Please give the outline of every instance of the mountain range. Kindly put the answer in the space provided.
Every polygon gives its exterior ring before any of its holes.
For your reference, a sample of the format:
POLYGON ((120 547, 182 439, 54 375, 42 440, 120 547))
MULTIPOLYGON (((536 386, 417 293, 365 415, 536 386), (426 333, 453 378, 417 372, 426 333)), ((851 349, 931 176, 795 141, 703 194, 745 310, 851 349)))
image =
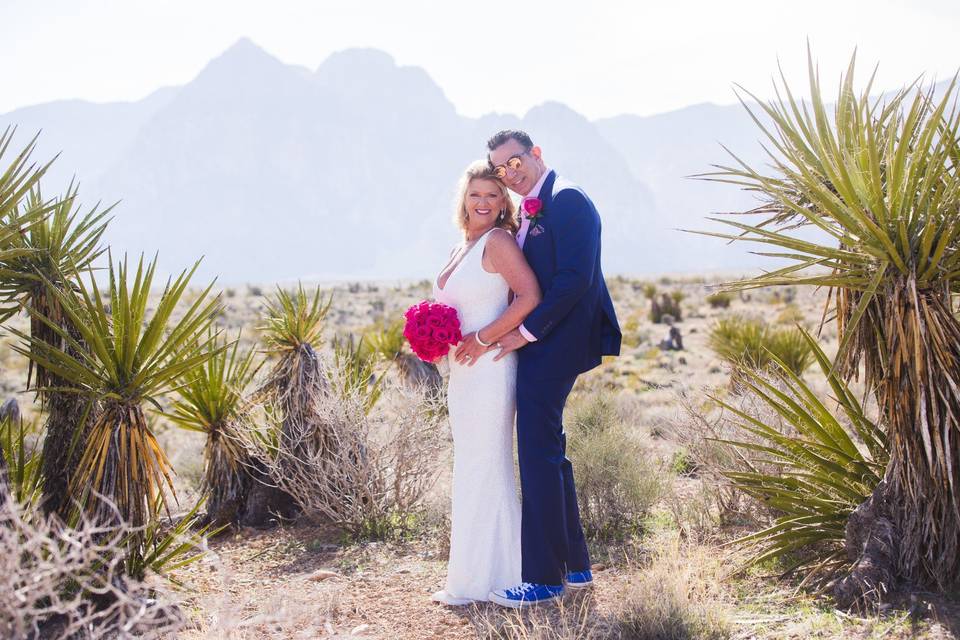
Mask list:
POLYGON ((742 246, 677 230, 716 228, 704 218, 713 212, 749 209, 755 200, 734 187, 687 178, 728 159, 721 142, 751 164, 763 161, 759 131, 741 106, 702 104, 654 116, 627 115, 592 121, 562 104, 549 101, 520 116, 496 113, 477 118, 462 117, 423 68, 397 65, 388 54, 370 48, 334 53, 314 71, 281 62, 245 38, 213 60, 187 85, 160 89, 140 101, 101 104, 72 100, 25 107, 0 116, 0 129, 16 124, 18 143, 40 132, 36 159, 60 154, 43 182, 45 195, 62 190, 76 175, 83 203, 120 201, 106 237, 115 254, 159 253, 164 271, 176 271, 204 255, 199 274, 228 282, 358 278, 423 278, 436 274, 458 237, 451 220, 458 178, 469 161, 485 156, 485 140, 498 129, 519 128, 529 131, 552 169, 582 185, 597 205, 603 220, 604 269, 609 275, 752 269, 763 262, 742 246))

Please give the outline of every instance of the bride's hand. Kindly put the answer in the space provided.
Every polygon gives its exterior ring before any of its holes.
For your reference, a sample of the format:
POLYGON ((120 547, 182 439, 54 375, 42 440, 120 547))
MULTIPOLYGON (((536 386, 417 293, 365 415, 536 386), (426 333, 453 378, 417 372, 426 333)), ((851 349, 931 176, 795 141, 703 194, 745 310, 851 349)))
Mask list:
POLYGON ((456 349, 455 356, 456 361, 462 365, 473 366, 479 358, 494 346, 486 347, 480 344, 476 337, 476 332, 472 332, 463 337, 463 339, 456 349))

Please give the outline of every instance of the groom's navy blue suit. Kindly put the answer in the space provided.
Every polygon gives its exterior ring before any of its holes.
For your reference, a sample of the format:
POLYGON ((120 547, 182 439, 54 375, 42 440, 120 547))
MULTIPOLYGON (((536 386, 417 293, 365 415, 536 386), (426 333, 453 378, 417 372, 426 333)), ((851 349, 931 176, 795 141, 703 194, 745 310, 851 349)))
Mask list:
POLYGON ((524 319, 523 328, 538 339, 518 350, 517 414, 518 450, 522 489, 522 581, 559 586, 566 572, 588 570, 590 563, 579 516, 571 463, 565 456, 566 442, 562 424, 563 407, 578 375, 600 364, 603 355, 619 355, 621 335, 612 302, 601 271, 601 221, 595 206, 580 188, 549 172, 538 196, 542 202, 541 217, 531 222, 522 250, 537 278, 543 295, 541 303, 524 319))

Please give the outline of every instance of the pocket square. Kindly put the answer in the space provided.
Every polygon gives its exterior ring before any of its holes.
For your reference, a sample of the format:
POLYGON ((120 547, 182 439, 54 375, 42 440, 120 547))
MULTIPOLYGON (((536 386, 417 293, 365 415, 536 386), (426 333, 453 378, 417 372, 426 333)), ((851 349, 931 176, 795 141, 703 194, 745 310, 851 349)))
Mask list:
POLYGON ((544 232, 544 228, 540 224, 536 224, 536 225, 528 231, 529 235, 534 237, 539 235, 544 232))

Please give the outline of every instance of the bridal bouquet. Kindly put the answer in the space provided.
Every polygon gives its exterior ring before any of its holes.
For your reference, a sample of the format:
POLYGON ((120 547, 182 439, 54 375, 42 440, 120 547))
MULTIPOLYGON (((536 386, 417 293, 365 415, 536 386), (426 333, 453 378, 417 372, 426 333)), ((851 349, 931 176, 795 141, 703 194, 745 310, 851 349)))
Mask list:
POLYGON ((414 353, 423 361, 431 362, 448 353, 451 346, 459 343, 462 339, 459 320, 455 308, 435 302, 424 301, 410 307, 405 314, 406 322, 403 334, 409 342, 414 353))

